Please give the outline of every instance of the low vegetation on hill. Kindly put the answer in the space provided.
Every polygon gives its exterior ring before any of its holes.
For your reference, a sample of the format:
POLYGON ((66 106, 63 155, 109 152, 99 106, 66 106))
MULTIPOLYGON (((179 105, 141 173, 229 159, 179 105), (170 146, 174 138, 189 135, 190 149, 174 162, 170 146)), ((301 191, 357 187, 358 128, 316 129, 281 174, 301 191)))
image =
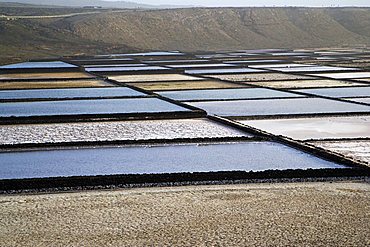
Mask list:
MULTIPOLYGON (((129 10, 122 12, 103 11, 99 13, 57 18, 20 19, 0 18, 0 63, 22 60, 26 58, 78 54, 93 54, 139 50, 179 50, 190 51, 236 49, 321 47, 351 45, 370 45, 370 8, 190 8, 184 9, 149 10, 129 10)), ((43 9, 43 14, 47 16, 47 11, 43 9)))

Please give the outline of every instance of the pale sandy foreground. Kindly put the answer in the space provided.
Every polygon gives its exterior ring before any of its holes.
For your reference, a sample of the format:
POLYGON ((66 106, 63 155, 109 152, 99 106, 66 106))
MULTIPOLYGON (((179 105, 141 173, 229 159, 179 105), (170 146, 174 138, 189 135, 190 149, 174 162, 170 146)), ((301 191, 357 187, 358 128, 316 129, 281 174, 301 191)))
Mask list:
POLYGON ((110 191, 102 191, 33 195, 0 196, 0 246, 370 246, 370 184, 361 182, 262 184, 160 188, 150 188, 110 191))

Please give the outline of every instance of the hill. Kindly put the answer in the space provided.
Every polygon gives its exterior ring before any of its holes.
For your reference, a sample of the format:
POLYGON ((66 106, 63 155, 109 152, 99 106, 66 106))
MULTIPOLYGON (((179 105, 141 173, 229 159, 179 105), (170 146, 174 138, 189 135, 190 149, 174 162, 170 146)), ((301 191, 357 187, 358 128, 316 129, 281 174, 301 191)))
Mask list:
POLYGON ((94 6, 98 6, 104 8, 128 8, 132 9, 141 8, 151 9, 160 8, 176 8, 181 7, 176 5, 155 5, 141 4, 129 1, 117 1, 95 0, 77 0, 79 1, 73 0, 0 0, 0 2, 14 3, 19 4, 39 5, 52 6, 75 7, 94 6))
POLYGON ((26 57, 59 55, 64 54, 89 53, 95 54, 133 50, 170 50, 174 49, 187 51, 237 49, 322 47, 347 45, 370 44, 370 8, 193 8, 191 9, 145 10, 129 10, 118 13, 107 11, 100 13, 61 18, 49 18, 9 20, 4 19, 0 20, 0 50, 3 61, 15 57, 22 60, 26 57))

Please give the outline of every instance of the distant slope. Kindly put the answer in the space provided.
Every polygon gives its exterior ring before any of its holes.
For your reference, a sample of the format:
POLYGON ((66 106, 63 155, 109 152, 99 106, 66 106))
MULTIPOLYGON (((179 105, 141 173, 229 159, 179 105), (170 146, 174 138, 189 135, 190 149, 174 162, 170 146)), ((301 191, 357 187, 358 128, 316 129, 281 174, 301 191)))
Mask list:
POLYGON ((115 1, 93 0, 0 0, 0 2, 18 3, 27 4, 40 5, 57 6, 74 7, 95 6, 99 6, 105 8, 175 8, 181 6, 171 5, 153 5, 141 4, 129 1, 115 1))
POLYGON ((35 55, 42 54, 105 53, 109 52, 135 49, 140 50, 182 50, 186 51, 236 49, 271 48, 286 48, 319 47, 365 44, 370 45, 370 8, 195 8, 187 9, 132 11, 128 11, 124 13, 104 13, 55 19, 0 21, 0 55, 7 58, 14 56, 24 57, 23 53, 35 55))
POLYGON ((67 28, 75 34, 86 39, 97 41, 103 41, 115 44, 124 44, 143 49, 177 49, 190 51, 195 50, 206 50, 275 47, 312 47, 364 43, 370 44, 370 9, 346 8, 335 9, 295 8, 209 8, 192 9, 151 11, 109 14, 102 14, 95 16, 88 16, 84 18, 68 19, 58 23, 54 23, 56 27, 67 28))

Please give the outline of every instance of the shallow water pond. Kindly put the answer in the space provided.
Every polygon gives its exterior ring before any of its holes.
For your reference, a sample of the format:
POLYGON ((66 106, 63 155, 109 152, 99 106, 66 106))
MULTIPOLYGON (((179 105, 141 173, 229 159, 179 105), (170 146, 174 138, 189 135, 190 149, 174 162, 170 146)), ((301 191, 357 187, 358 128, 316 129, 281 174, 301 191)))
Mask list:
POLYGON ((341 98, 348 97, 361 97, 370 96, 370 87, 349 87, 345 88, 330 88, 314 89, 294 90, 296 92, 300 92, 323 96, 332 97, 337 97, 341 98))
POLYGON ((361 105, 325 99, 319 98, 294 98, 290 99, 274 99, 252 100, 219 101, 197 102, 187 102, 189 104, 202 109, 206 111, 210 114, 214 114, 224 116, 252 116, 275 115, 306 114, 329 113, 353 113, 370 112, 370 106, 361 105))
POLYGON ((299 97, 305 97, 297 94, 273 90, 269 89, 259 88, 242 88, 240 89, 225 89, 203 90, 196 90, 178 91, 158 92, 163 96, 173 99, 182 101, 191 100, 209 100, 232 99, 244 99, 267 98, 277 98, 292 97, 290 98, 299 97))
POLYGON ((146 94, 140 92, 126 87, 108 87, 104 88, 90 88, 68 89, 48 89, 26 90, 0 90, 0 100, 21 99, 54 99, 77 98, 93 98, 116 97, 124 97, 131 96, 129 97, 140 96, 145 96, 146 94))
POLYGON ((239 120, 239 122, 276 135, 281 135, 300 140, 315 139, 338 138, 336 139, 347 138, 370 138, 370 116, 354 116, 352 117, 333 117, 311 118, 278 119, 264 120, 247 120, 245 121, 239 120))
POLYGON ((190 111, 190 110, 156 98, 142 98, 138 99, 110 99, 88 100, 78 100, 31 102, 9 103, 0 103, 0 117, 9 117, 48 116, 74 115, 91 114, 118 114, 141 113, 173 112, 178 111, 190 111))
POLYGON ((77 66, 67 63, 60 61, 52 61, 48 62, 27 62, 12 64, 1 66, 0 65, 0 69, 46 69, 51 68, 49 69, 58 68, 77 68, 77 66))
POLYGON ((15 152, 0 153, 0 159, 2 163, 0 174, 1 179, 70 176, 103 175, 118 174, 139 174, 193 172, 228 171, 260 171, 274 169, 282 170, 289 169, 300 169, 341 168, 345 167, 335 163, 329 162, 280 144, 269 142, 247 142, 243 143, 211 144, 191 144, 160 146, 143 146, 96 148, 43 151, 15 152))

